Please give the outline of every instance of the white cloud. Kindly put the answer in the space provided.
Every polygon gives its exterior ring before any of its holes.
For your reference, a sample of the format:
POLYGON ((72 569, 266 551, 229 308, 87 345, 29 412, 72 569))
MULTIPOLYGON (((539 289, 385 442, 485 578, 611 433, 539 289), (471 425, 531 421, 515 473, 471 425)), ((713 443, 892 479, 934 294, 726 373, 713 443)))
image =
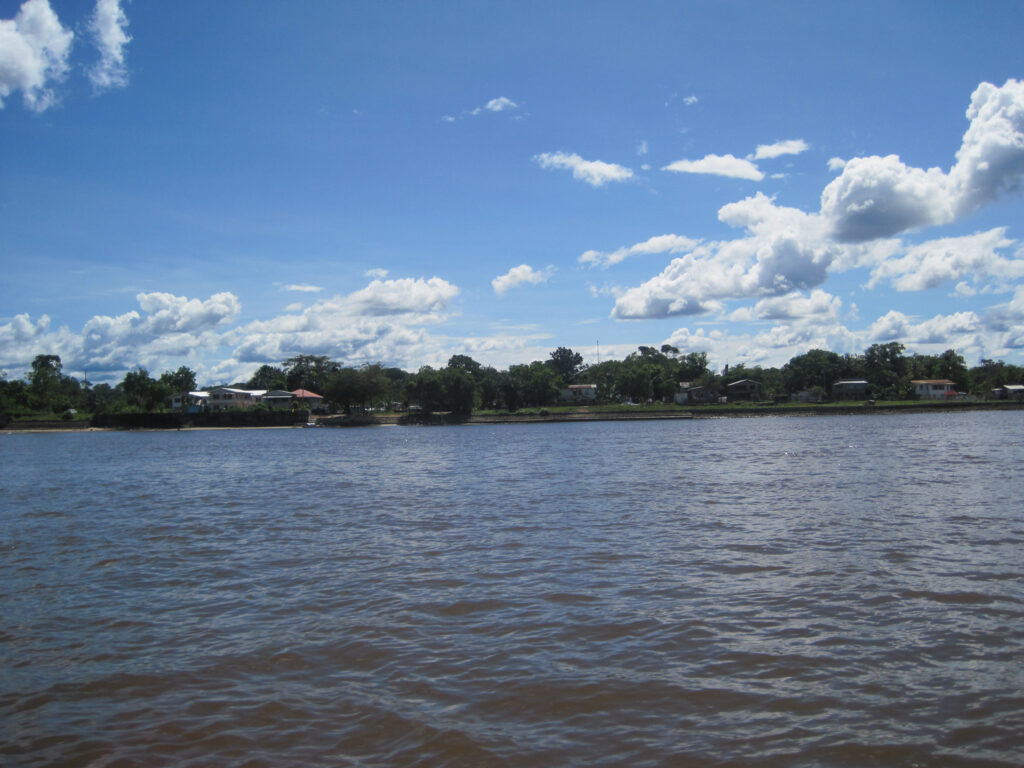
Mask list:
POLYGON ((89 72, 90 80, 97 89, 101 90, 116 87, 122 87, 127 84, 128 76, 125 64, 125 49, 131 38, 125 31, 129 21, 120 5, 120 0, 97 0, 95 10, 90 22, 90 28, 101 56, 100 60, 89 72))
POLYGON ((617 298, 612 315, 621 319, 659 318, 677 315, 701 314, 722 309, 721 301, 730 298, 776 296, 811 289, 824 282, 828 268, 839 258, 840 250, 826 238, 820 218, 795 209, 776 206, 772 199, 760 194, 723 206, 718 219, 731 226, 747 230, 747 236, 736 240, 711 242, 699 245, 681 257, 673 259, 661 273, 641 285, 622 292, 617 298))
POLYGON ((319 292, 323 290, 321 287, 307 284, 291 284, 283 286, 284 290, 294 292, 311 292, 309 293, 319 292))
POLYGON ((553 272, 553 267, 550 266, 542 270, 536 270, 525 263, 512 268, 506 273, 495 278, 491 281, 494 292, 498 295, 502 295, 511 288, 524 284, 540 284, 547 281, 553 272))
POLYGON ((686 106, 692 106, 698 103, 698 97, 694 95, 691 95, 684 98, 683 101, 686 106))
POLYGON ((319 301, 298 314, 287 314, 264 321, 254 321, 224 334, 226 343, 234 346, 233 358, 241 363, 252 364, 280 361, 296 354, 322 354, 351 364, 382 361, 398 365, 420 365, 423 361, 443 359, 444 349, 439 340, 428 335, 422 327, 443 322, 450 301, 460 292, 457 287, 438 277, 426 279, 374 280, 364 288, 347 295, 319 301))
POLYGON ((752 314, 759 319, 775 320, 816 318, 816 322, 826 318, 838 319, 842 304, 842 300, 820 289, 814 289, 808 296, 797 291, 781 296, 762 299, 755 304, 752 314))
POLYGON ((371 268, 364 271, 364 276, 373 279, 381 279, 386 278, 389 273, 388 269, 378 268, 371 268))
POLYGON ((965 294, 977 291, 976 286, 992 279, 1002 282, 1018 280, 1024 276, 1024 258, 1005 258, 999 251, 1014 245, 1015 241, 1005 237, 1006 227, 1001 227, 967 236, 937 239, 909 247, 903 256, 886 260, 874 268, 868 286, 873 288, 881 281, 888 280, 900 291, 915 291, 931 289, 945 282, 962 281, 969 277, 972 281, 957 287, 958 293, 965 294))
POLYGON ((73 44, 74 32, 63 27, 47 0, 25 0, 13 20, 0 20, 0 108, 4 107, 4 99, 17 90, 21 90, 25 107, 41 113, 57 102, 57 98, 50 84, 63 78, 68 69, 68 59, 73 44))
POLYGON ((287 312, 297 312, 302 310, 305 305, 301 302, 295 302, 285 306, 284 310, 287 312))
POLYGON ((847 242, 860 242, 894 235, 907 230, 944 224, 967 215, 982 205, 1018 188, 1024 175, 1024 82, 1010 79, 1001 87, 982 82, 974 92, 966 114, 970 123, 948 175, 938 168, 923 169, 906 166, 896 155, 853 158, 846 163, 840 176, 827 186, 821 195, 821 214, 831 221, 834 238, 847 242))
POLYGON ((665 166, 662 170, 684 173, 707 174, 758 181, 763 179, 764 175, 755 164, 746 159, 737 158, 730 154, 722 155, 710 154, 699 160, 679 160, 665 166))
POLYGON ((648 154, 648 144, 646 140, 642 140, 638 146, 636 150, 636 154, 642 156, 648 154))
POLYGON ((759 145, 754 154, 753 159, 759 160, 764 159, 770 159, 785 155, 794 155, 799 154, 809 149, 809 145, 802 139, 779 141, 769 145, 759 145))
POLYGON ((899 311, 891 310, 872 324, 868 332, 869 339, 879 342, 899 341, 908 345, 915 344, 934 344, 959 349, 977 346, 977 336, 983 328, 980 318, 973 312, 968 311, 947 315, 937 315, 930 319, 915 324, 911 318, 899 311))
POLYGON ((679 253, 690 250, 698 245, 700 241, 672 234, 651 237, 646 241, 608 253, 601 252, 594 250, 588 250, 577 259, 579 263, 606 268, 619 263, 631 256, 638 255, 669 253, 679 253))
POLYGON ((825 188, 821 197, 821 214, 832 222, 834 236, 838 241, 859 242, 895 235, 906 230, 945 223, 953 219, 954 202, 946 175, 938 168, 926 170, 906 166, 895 154, 884 157, 853 158, 847 162, 841 175, 825 188))
POLYGON ((612 163, 585 160, 577 154, 569 154, 562 152, 538 154, 533 158, 542 168, 549 169, 553 168, 571 170, 575 178, 596 187, 602 186, 606 183, 624 181, 634 177, 631 169, 612 163))
POLYGON ((848 162, 840 157, 832 157, 827 162, 827 166, 829 170, 834 172, 843 170, 848 162))
POLYGON ((0 361, 6 366, 27 365, 36 354, 58 354, 68 370, 99 372, 122 372, 138 365, 149 367, 171 359, 194 359, 200 350, 214 350, 220 346, 221 328, 237 318, 241 308, 236 296, 226 292, 213 295, 208 300, 190 299, 167 293, 141 293, 136 296, 141 311, 133 310, 117 316, 93 316, 77 334, 64 327, 51 331, 49 318, 45 315, 34 325, 27 315, 18 315, 9 323, 0 327, 0 361))
POLYGON ((498 112, 517 109, 518 105, 512 100, 502 96, 488 101, 484 106, 475 108, 471 112, 472 115, 478 115, 485 111, 498 112))
POLYGON ((440 312, 459 292, 457 287, 438 277, 433 277, 426 280, 419 278, 405 278, 394 280, 374 280, 366 287, 349 295, 346 302, 355 311, 361 314, 373 316, 404 314, 426 314, 440 312))

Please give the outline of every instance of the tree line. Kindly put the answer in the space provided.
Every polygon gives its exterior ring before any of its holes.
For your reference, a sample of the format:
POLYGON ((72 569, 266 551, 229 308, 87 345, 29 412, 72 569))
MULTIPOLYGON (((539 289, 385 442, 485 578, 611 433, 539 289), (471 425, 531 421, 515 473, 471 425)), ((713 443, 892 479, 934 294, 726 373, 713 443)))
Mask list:
MULTIPOLYGON (((321 395, 337 409, 409 407, 465 414, 478 410, 508 410, 555 405, 561 390, 572 384, 596 384, 598 403, 670 401, 683 383, 705 387, 711 394, 724 394, 729 384, 749 378, 761 383, 761 397, 767 400, 805 391, 812 399, 829 400, 835 380, 867 380, 869 397, 879 400, 904 400, 913 397, 912 379, 950 379, 960 391, 983 395, 1002 385, 1024 382, 1024 367, 987 359, 969 370, 960 354, 950 349, 938 355, 906 354, 902 343, 873 344, 860 354, 841 354, 816 348, 795 357, 781 367, 726 365, 721 372, 711 371, 706 352, 682 352, 672 345, 642 346, 622 359, 585 366, 582 355, 564 346, 551 351, 547 359, 496 370, 461 354, 452 356, 445 367, 424 366, 414 373, 380 364, 346 366, 325 356, 297 355, 276 366, 263 364, 248 380, 227 385, 247 389, 309 390, 321 395)), ((13 415, 159 411, 168 409, 171 396, 196 389, 196 373, 184 365, 153 378, 145 368, 129 371, 118 385, 92 384, 64 374, 59 355, 38 355, 23 379, 0 378, 0 414, 13 415)))

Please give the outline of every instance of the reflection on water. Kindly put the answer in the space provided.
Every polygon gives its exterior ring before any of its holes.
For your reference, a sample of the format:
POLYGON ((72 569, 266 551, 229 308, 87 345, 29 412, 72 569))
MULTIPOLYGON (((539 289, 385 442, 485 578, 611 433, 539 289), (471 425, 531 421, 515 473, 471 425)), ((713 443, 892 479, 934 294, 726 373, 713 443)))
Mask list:
POLYGON ((1024 727, 1024 520, 1020 500, 1023 413, 1022 412, 440 428, 21 435, 0 438, 0 763, 16 765, 244 764, 257 765, 1015 765, 1024 727))

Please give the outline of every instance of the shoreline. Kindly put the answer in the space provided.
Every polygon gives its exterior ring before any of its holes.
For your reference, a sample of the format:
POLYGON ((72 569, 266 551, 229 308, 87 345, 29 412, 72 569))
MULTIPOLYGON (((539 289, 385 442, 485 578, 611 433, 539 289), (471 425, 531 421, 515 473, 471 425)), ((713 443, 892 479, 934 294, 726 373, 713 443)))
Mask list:
MULTIPOLYGON (((578 410, 555 413, 538 413, 479 414, 460 417, 445 413, 417 415, 375 415, 351 417, 333 416, 316 420, 318 428, 393 426, 459 426, 609 421, 636 421, 779 417, 866 415, 885 415, 907 413, 943 413, 1024 410, 1024 402, 933 402, 929 403, 911 403, 836 405, 696 406, 689 409, 657 409, 630 411, 592 411, 585 407, 578 410)), ((92 426, 89 422, 79 422, 80 426, 71 426, 66 422, 26 422, 24 427, 9 424, 0 429, 0 435, 24 434, 143 431, 214 431, 230 429, 306 429, 306 424, 278 425, 247 425, 159 427, 149 426, 130 428, 92 426)))

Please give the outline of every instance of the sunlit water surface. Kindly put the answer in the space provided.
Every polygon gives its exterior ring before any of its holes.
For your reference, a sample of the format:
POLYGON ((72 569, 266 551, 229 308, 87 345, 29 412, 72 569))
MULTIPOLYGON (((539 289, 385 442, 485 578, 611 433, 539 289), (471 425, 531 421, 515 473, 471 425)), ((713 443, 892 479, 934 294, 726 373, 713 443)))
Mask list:
POLYGON ((19 766, 287 765, 708 766, 1021 765, 1024 738, 1024 412, 465 427, 0 435, 0 764, 19 766))

